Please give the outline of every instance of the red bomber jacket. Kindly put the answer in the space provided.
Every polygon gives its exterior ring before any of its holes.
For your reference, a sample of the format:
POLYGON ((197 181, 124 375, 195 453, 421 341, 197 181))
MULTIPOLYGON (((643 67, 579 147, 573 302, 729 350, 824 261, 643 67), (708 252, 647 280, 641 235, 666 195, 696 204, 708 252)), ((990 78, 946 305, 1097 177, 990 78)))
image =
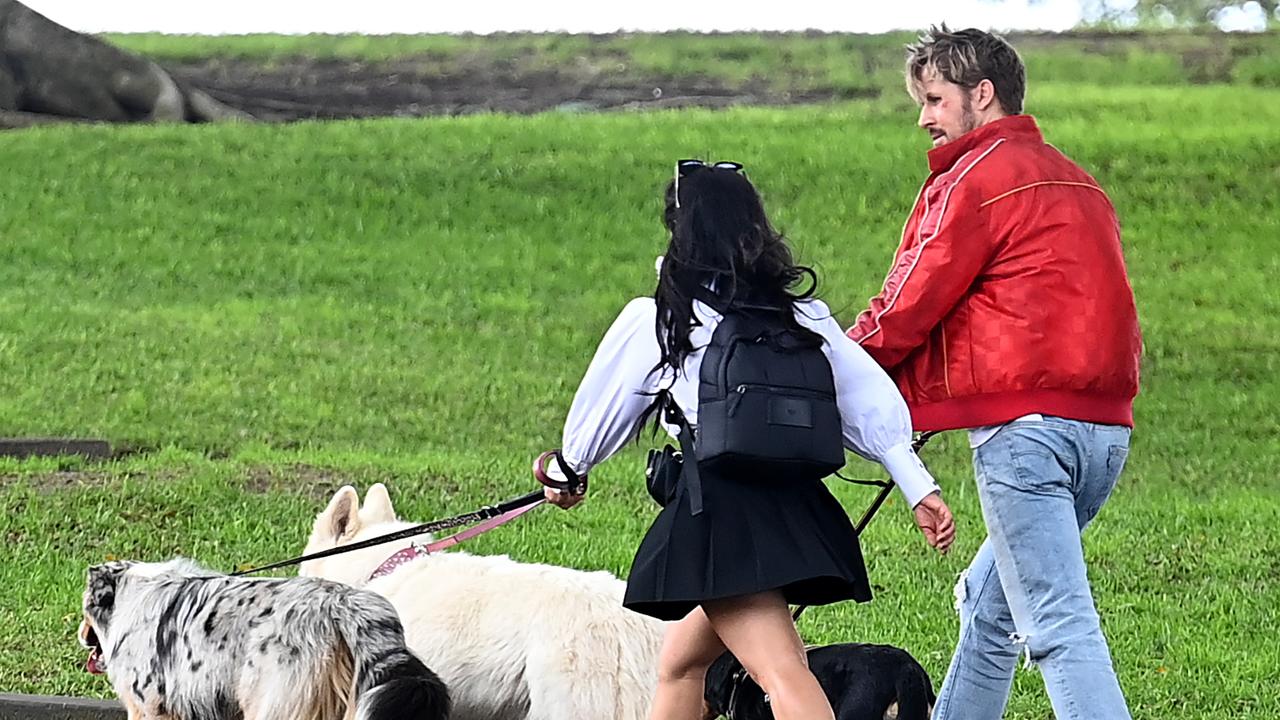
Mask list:
POLYGON ((1126 272, 1115 210, 1097 181, 1043 139, 1033 117, 1018 114, 991 122, 929 152, 930 175, 917 198, 883 289, 847 333, 891 374, 909 405, 916 430, 945 430, 999 424, 1032 412, 1100 423, 1133 426, 1132 403, 1138 389, 1141 338, 1133 294, 1126 272))

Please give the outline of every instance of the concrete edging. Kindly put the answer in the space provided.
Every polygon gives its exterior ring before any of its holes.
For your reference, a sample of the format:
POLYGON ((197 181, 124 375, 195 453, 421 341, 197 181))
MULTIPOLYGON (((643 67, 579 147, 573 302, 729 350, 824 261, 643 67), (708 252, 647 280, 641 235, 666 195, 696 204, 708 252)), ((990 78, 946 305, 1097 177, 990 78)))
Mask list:
POLYGON ((98 439, 68 438, 0 438, 0 456, 21 458, 36 457, 56 457, 72 455, 79 455, 91 460, 100 460, 109 458, 111 454, 110 444, 106 440, 98 439))
POLYGON ((0 720, 124 720, 126 714, 119 702, 73 697, 14 694, 0 694, 0 720))

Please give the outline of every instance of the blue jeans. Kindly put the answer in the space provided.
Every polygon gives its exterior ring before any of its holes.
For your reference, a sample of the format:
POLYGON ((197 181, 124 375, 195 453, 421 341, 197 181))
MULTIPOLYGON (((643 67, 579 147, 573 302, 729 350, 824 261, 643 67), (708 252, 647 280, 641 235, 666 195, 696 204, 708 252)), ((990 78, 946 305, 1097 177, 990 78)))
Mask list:
POLYGON ((1020 421, 1007 425, 973 452, 977 485, 988 536, 955 589, 960 622, 959 641, 935 706, 934 720, 1001 718, 1005 709, 1019 656, 1023 653, 1040 669, 1057 719, 1106 720, 1130 718, 1101 629, 1086 573, 1080 535, 1108 498, 1124 465, 1129 445, 1130 429, 1045 416, 1044 421, 1020 421))

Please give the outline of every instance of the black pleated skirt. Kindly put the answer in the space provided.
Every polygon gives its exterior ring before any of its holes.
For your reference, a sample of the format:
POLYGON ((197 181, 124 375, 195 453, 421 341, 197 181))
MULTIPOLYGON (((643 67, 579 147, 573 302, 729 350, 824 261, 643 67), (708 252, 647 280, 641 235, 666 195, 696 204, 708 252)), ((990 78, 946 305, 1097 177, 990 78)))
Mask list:
POLYGON ((631 610, 664 620, 679 620, 704 601, 780 589, 789 604, 820 605, 847 600, 870 601, 871 591, 857 535, 844 509, 821 481, 739 481, 703 471, 701 477, 704 510, 698 516, 691 515, 687 488, 682 481, 677 497, 663 508, 641 542, 629 574, 624 605, 631 610))

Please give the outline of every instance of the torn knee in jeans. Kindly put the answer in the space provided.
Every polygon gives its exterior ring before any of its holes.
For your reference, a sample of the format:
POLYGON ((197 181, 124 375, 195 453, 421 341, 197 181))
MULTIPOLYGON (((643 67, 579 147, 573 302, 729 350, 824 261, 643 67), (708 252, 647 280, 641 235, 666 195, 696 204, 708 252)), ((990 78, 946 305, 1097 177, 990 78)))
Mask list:
POLYGON ((953 590, 955 599, 954 607, 957 614, 961 613, 963 604, 967 601, 968 595, 967 581, 970 573, 970 569, 965 569, 960 574, 953 590))
POLYGON ((1015 631, 1009 634, 1009 638, 1013 645, 1018 648, 1024 656, 1023 668, 1031 669, 1035 664, 1032 656, 1032 652, 1029 641, 1029 635, 1015 631))

